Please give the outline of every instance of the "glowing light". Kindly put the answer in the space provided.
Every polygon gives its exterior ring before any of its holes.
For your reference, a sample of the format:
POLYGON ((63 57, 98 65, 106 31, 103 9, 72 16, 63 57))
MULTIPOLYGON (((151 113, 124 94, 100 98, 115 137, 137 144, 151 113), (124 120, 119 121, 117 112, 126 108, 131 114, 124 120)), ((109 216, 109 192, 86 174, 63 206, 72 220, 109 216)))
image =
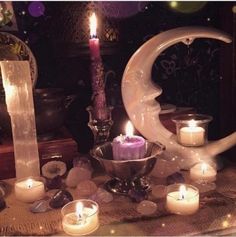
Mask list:
POLYGON ((26 185, 28 188, 28 189, 32 188, 33 184, 33 180, 32 179, 28 179, 27 181, 26 179, 26 185))
POLYGON ((93 13, 90 18, 89 20, 90 22, 90 36, 92 37, 96 37, 97 24, 97 20, 96 15, 97 14, 93 13))
POLYGON ((162 223, 161 226, 164 227, 165 227, 165 223, 162 223))
POLYGON ((229 222, 226 220, 222 222, 222 226, 225 228, 229 227, 229 222))
POLYGON ((179 199, 181 199, 181 200, 185 198, 186 194, 186 187, 183 185, 181 185, 179 191, 179 199))
POLYGON ((76 215, 78 218, 79 219, 83 218, 82 217, 83 208, 83 204, 80 202, 79 201, 76 205, 76 215))
POLYGON ((205 173, 207 170, 207 165, 208 164, 204 163, 202 164, 201 165, 201 170, 202 174, 206 174, 205 173))
POLYGON ((126 135, 129 136, 133 136, 134 129, 132 124, 129 120, 126 125, 126 135))
POLYGON ((175 8, 178 6, 178 2, 176 1, 172 1, 169 3, 170 7, 175 8))
POLYGON ((228 214, 227 217, 230 218, 233 216, 230 214, 228 214))
POLYGON ((113 230, 112 228, 110 231, 110 234, 114 234, 115 232, 114 228, 113 230))
POLYGON ((193 128, 194 127, 198 126, 197 125, 197 122, 193 119, 192 119, 188 122, 188 126, 193 128))
POLYGON ((236 6, 235 4, 232 8, 232 11, 235 15, 236 13, 236 6))

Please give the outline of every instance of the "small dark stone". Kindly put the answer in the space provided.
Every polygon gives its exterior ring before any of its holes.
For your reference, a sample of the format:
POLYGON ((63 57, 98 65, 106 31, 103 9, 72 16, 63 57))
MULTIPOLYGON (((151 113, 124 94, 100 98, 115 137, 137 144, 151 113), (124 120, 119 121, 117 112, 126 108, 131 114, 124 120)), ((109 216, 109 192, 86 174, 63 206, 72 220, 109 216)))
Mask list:
POLYGON ((4 199, 5 198, 0 197, 0 211, 4 210, 6 207, 6 203, 4 199))
POLYGON ((59 191, 55 193, 55 194, 51 199, 49 203, 49 206, 53 208, 60 208, 62 207, 69 202, 73 201, 73 197, 72 196, 68 191, 64 190, 59 190, 59 191))
POLYGON ((185 180, 182 174, 178 172, 174 173, 170 175, 167 177, 166 181, 168 185, 178 183, 184 183, 185 181, 185 180))
POLYGON ((129 196, 133 202, 138 202, 138 203, 148 198, 148 192, 144 189, 130 189, 128 193, 129 196))
POLYGON ((60 189, 62 185, 62 179, 60 175, 57 175, 57 176, 51 179, 46 179, 46 187, 49 189, 60 189))

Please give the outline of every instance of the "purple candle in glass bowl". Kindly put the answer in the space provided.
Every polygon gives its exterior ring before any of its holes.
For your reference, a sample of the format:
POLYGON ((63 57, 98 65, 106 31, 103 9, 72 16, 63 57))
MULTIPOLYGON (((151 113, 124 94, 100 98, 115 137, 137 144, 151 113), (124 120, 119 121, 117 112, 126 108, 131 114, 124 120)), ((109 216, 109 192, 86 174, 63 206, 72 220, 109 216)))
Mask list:
POLYGON ((144 157, 146 152, 146 143, 144 138, 140 136, 134 135, 133 134, 133 127, 130 121, 128 121, 126 127, 126 135, 121 135, 114 138, 112 143, 113 159, 116 160, 131 160, 140 159, 144 157))

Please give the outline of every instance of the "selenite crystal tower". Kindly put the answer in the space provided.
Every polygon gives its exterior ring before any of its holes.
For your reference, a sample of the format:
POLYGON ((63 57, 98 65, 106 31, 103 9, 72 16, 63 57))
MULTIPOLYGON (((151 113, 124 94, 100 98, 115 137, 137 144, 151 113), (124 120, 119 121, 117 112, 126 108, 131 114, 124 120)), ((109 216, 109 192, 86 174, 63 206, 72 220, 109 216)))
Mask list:
POLYGON ((32 91, 32 84, 31 80, 29 62, 27 61, 1 61, 0 64, 4 87, 7 107, 11 120, 12 131, 14 148, 15 164, 16 176, 17 179, 25 177, 34 176, 39 176, 40 173, 39 158, 37 142, 36 131, 34 108, 33 98, 32 91))

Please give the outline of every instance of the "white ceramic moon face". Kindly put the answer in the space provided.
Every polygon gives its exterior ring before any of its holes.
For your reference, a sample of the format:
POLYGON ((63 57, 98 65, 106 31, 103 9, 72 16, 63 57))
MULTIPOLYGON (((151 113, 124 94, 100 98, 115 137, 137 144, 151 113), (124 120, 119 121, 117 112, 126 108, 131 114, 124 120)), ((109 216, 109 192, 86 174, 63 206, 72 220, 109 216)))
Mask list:
POLYGON ((162 93, 162 89, 158 86, 154 85, 151 80, 151 72, 153 64, 157 57, 167 48, 177 43, 182 42, 189 45, 195 38, 208 38, 217 39, 229 43, 231 42, 231 38, 228 34, 212 28, 202 27, 181 27, 158 34, 142 45, 133 55, 126 66, 122 81, 122 96, 125 108, 133 124, 140 133, 150 141, 158 141, 166 146, 165 158, 173 160, 173 157, 180 167, 187 169, 194 163, 200 160, 212 159, 217 154, 227 149, 236 144, 236 133, 233 134, 219 141, 212 143, 200 148, 189 148, 179 145, 176 140, 176 136, 166 129, 159 120, 160 104, 154 99, 162 93))

